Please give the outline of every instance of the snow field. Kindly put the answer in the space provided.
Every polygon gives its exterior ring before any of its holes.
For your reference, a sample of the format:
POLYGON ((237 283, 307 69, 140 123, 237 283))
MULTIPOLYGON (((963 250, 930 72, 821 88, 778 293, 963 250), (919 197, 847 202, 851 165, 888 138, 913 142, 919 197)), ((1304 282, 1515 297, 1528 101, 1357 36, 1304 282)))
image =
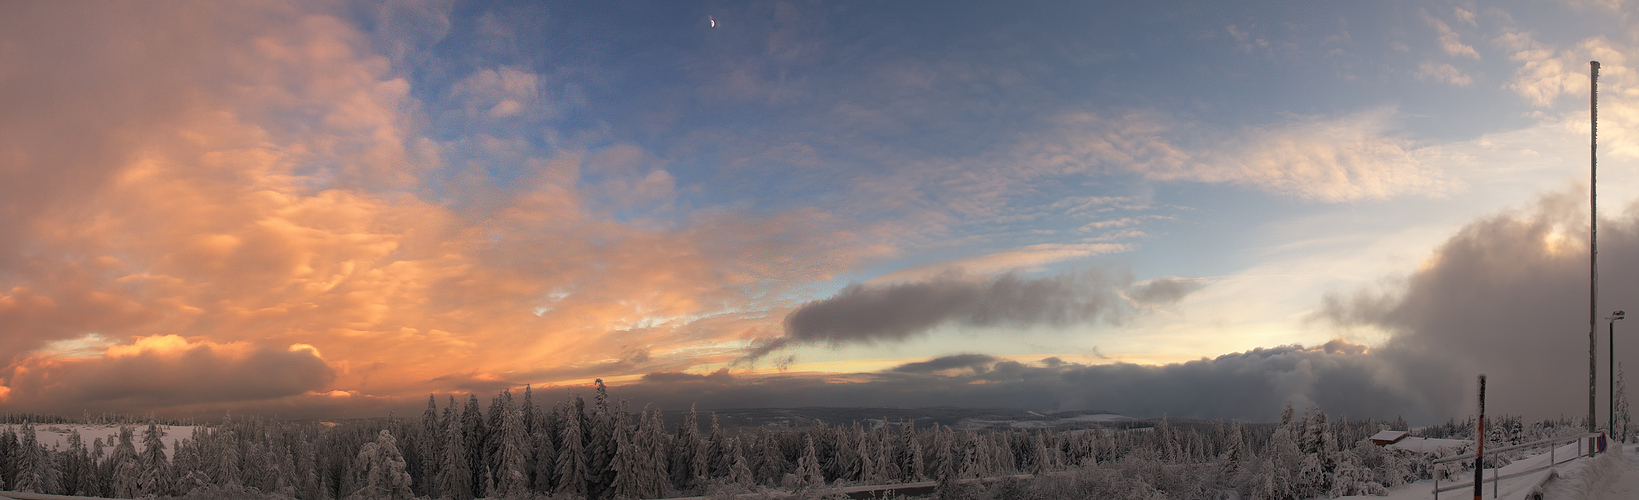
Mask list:
MULTIPOLYGON (((68 436, 73 431, 78 431, 88 451, 96 438, 102 438, 106 450, 111 450, 118 440, 119 425, 89 424, 35 424, 36 440, 47 448, 67 449, 68 445, 68 436)), ((159 425, 168 457, 178 441, 193 434, 194 426, 171 426, 159 425)), ((132 424, 134 437, 133 442, 139 455, 145 448, 141 436, 146 424, 132 424)), ((15 432, 21 430, 22 424, 0 424, 0 433, 9 428, 15 432)))

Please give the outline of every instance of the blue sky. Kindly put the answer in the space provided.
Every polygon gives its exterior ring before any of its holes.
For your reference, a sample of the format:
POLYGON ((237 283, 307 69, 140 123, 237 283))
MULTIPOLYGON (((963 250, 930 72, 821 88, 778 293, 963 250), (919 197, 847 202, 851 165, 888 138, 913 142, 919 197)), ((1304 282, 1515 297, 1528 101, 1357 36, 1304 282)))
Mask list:
MULTIPOLYGON (((15 315, 0 395, 18 404, 117 407, 130 401, 54 391, 41 372, 95 386, 135 360, 177 367, 176 352, 203 349, 225 360, 278 359, 319 369, 257 398, 139 403, 183 412, 232 404, 375 409, 425 393, 584 384, 597 377, 638 386, 729 369, 744 385, 844 379, 874 387, 896 366, 959 354, 980 354, 1042 370, 1130 363, 1163 372, 1170 364, 1298 344, 1297 356, 1364 356, 1434 334, 1343 297, 1416 297, 1419 280, 1451 266, 1443 252, 1487 220, 1555 220, 1543 258, 1564 259, 1585 240, 1569 208, 1587 187, 1587 61, 1603 61, 1601 204, 1620 227, 1639 193, 1634 166, 1639 89, 1629 58, 1639 43, 1633 4, 1594 2, 1008 2, 267 3, 237 11, 180 4, 141 14, 122 7, 12 5, 0 55, 0 90, 30 98, 11 105, 5 130, 38 134, 0 142, 14 164, 8 184, 39 186, 13 195, 3 242, 18 258, 0 264, 0 317, 15 315)), ((1036 405, 1120 407, 1124 403, 1066 396, 1036 405)), ((1395 403, 1434 417, 1447 409, 1408 395, 1395 403)), ((1291 390, 1290 399, 1317 402, 1312 385, 1291 390)), ((241 369, 228 361, 178 371, 241 369)), ((997 373, 990 364, 945 378, 997 373)))

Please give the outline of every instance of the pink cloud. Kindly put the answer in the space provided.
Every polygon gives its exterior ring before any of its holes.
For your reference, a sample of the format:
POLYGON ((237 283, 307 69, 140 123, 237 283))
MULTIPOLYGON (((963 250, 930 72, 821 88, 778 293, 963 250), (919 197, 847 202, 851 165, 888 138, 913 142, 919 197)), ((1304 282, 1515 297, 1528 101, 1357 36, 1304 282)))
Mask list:
MULTIPOLYGON (((206 5, 153 13, 84 13, 40 7, 0 23, 0 43, 15 44, 32 58, 0 60, 9 75, 0 90, 37 103, 0 118, 0 152, 17 167, 0 172, 5 220, 0 229, 0 351, 15 353, 3 366, 5 397, 20 409, 88 406, 204 411, 225 406, 279 409, 294 405, 380 405, 399 396, 472 387, 474 369, 504 381, 539 383, 674 370, 732 359, 720 346, 776 324, 785 291, 838 273, 874 251, 822 212, 810 208, 755 216, 700 208, 664 224, 618 221, 604 209, 624 203, 671 206, 675 180, 635 145, 614 156, 570 149, 547 159, 516 150, 530 174, 505 186, 469 170, 447 191, 433 195, 423 182, 444 164, 443 145, 426 138, 407 84, 354 27, 333 17, 280 7, 218 10, 206 5), (94 334, 112 344, 100 356, 73 358, 42 348, 94 334), (109 29, 118 46, 90 43, 68 34, 109 29), (600 185, 585 184, 581 171, 607 167, 600 185), (127 14, 159 23, 141 30, 125 24, 127 14), (247 387, 242 395, 229 395, 228 383, 247 387), (58 59, 33 59, 37 47, 58 59)), ((497 73, 484 94, 496 103, 528 94, 528 77, 497 73)))

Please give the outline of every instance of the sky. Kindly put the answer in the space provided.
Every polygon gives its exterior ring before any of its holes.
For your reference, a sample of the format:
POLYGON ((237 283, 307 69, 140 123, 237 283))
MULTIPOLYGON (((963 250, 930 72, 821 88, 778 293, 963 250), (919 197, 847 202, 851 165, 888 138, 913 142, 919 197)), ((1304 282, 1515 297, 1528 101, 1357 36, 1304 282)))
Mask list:
MULTIPOLYGON (((582 392, 600 378, 620 397, 666 409, 805 406, 998 406, 1270 421, 1286 403, 1352 416, 1437 421, 1471 412, 1475 375, 1488 373, 1494 410, 1540 418, 1586 413, 1585 350, 1589 325, 1589 61, 1599 60, 1599 316, 1639 302, 1639 58, 1639 4, 1625 0, 1559 2, 594 2, 0 2, 0 401, 0 411, 366 416, 417 410, 430 394, 488 394, 529 385, 546 402, 582 392)), ((1639 359, 1639 337, 1617 334, 1617 361, 1639 359)), ((1600 334, 1600 380, 1610 354, 1600 334)))

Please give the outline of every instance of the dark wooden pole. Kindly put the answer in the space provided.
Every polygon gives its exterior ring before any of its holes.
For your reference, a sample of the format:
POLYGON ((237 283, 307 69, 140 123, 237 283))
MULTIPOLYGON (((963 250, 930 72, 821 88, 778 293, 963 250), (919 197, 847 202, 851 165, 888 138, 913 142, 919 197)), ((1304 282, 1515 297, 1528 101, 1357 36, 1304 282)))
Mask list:
POLYGON ((1485 395, 1486 377, 1483 373, 1478 376, 1478 416, 1475 435, 1475 440, 1477 447, 1475 462, 1474 500, 1481 500, 1483 493, 1483 476, 1485 429, 1485 395))

